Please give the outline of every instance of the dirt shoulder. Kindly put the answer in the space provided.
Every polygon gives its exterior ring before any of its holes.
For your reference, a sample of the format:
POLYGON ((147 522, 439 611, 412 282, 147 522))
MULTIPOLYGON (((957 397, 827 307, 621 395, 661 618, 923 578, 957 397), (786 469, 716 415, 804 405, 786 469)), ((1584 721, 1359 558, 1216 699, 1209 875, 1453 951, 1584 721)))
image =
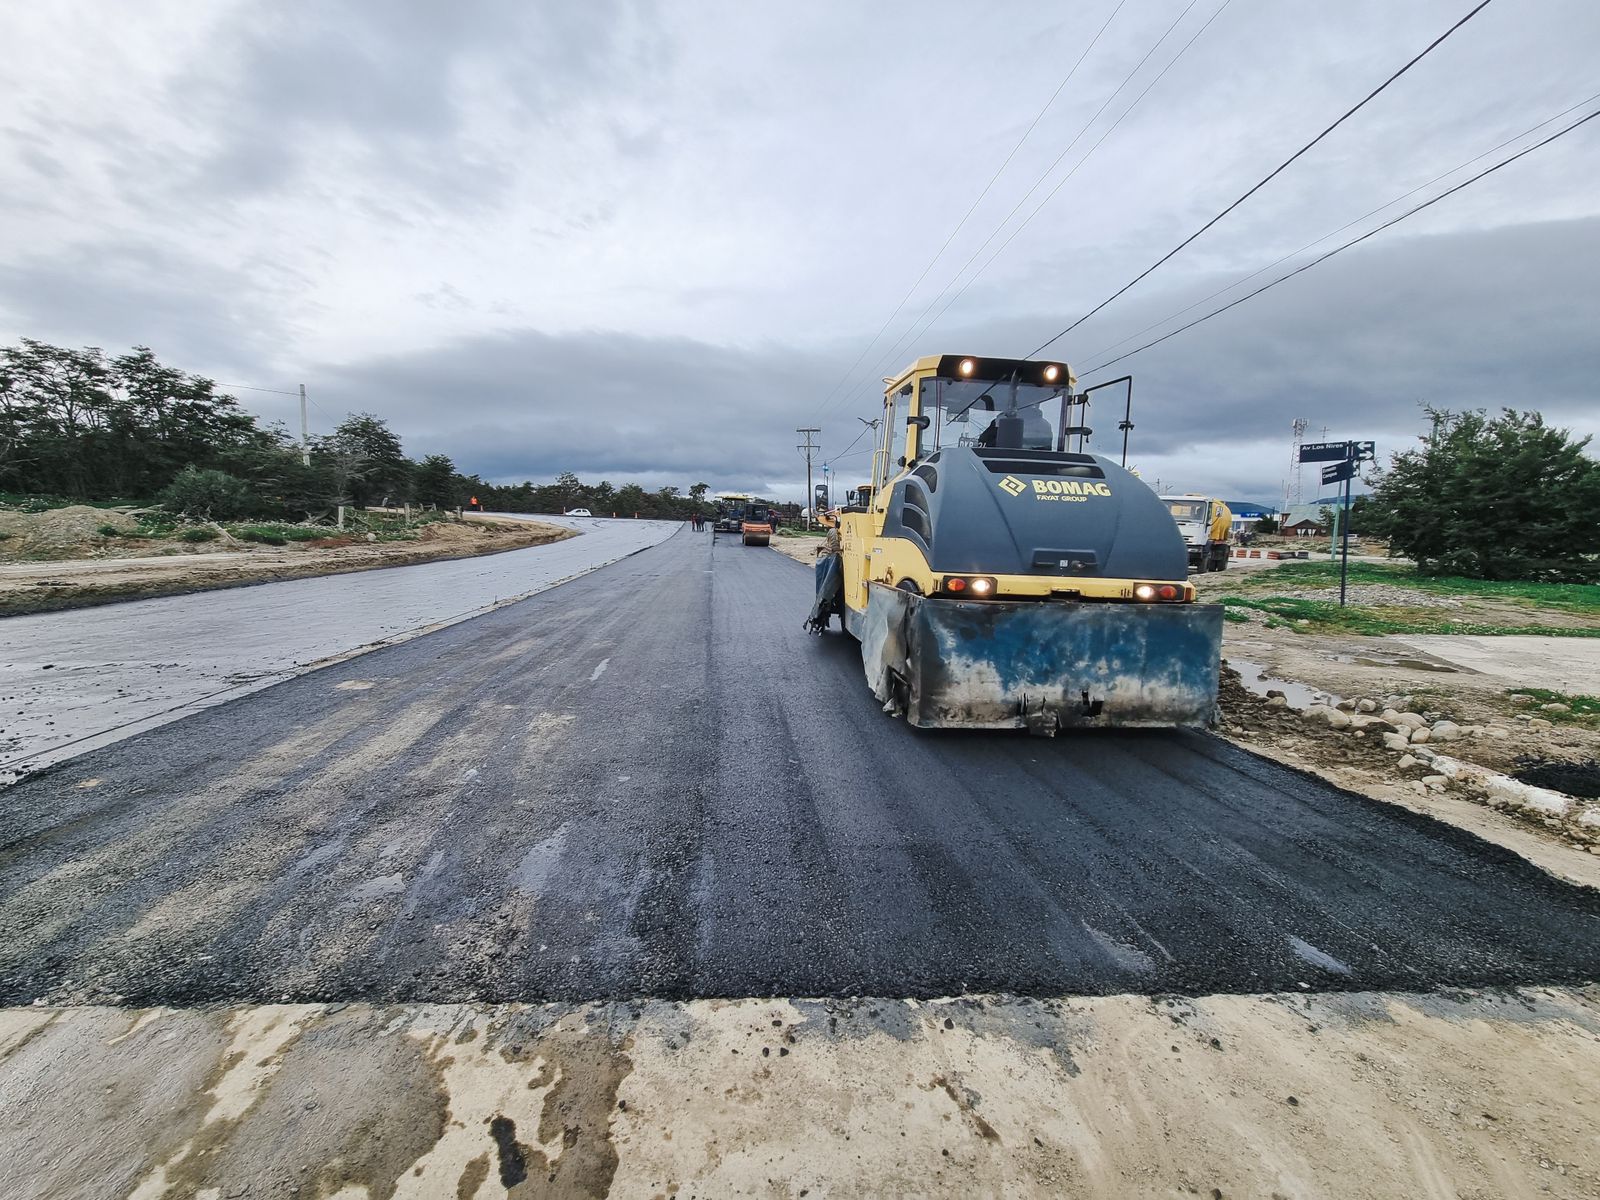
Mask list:
POLYGON ((96 524, 123 527, 129 532, 103 537, 90 528, 80 530, 73 510, 55 511, 42 537, 30 536, 21 520, 34 514, 5 514, 12 536, 0 542, 0 616, 67 609, 113 602, 490 554, 550 543, 577 535, 574 530, 534 521, 479 518, 435 522, 417 527, 413 540, 366 541, 364 534, 342 534, 330 527, 327 538, 276 546, 238 540, 219 530, 216 539, 196 545, 134 535, 135 523, 119 514, 93 511, 96 524))
POLYGON ((480 1006, 275 1005, 222 1009, 0 1010, 0 1096, 15 1115, 0 1154, 9 1196, 270 1194, 419 1197, 542 1194, 569 1196, 1515 1196, 1590 1197, 1600 1192, 1600 1143, 1593 1137, 1593 1081, 1600 1068, 1600 1010, 1592 988, 1411 995, 1363 993, 1035 1000, 983 995, 920 1003, 886 999, 756 1000, 480 1006))
POLYGON ((785 536, 779 533, 770 543, 771 548, 788 557, 809 566, 815 565, 817 554, 824 541, 823 537, 801 536, 785 536))
MULTIPOLYGON (((1375 625, 1434 617, 1467 625, 1544 630, 1546 635, 1366 635, 1328 632, 1325 624, 1234 606, 1225 627, 1221 735, 1258 753, 1373 798, 1424 812, 1506 847, 1563 878, 1600 888, 1600 704, 1589 695, 1549 689, 1588 687, 1600 662, 1600 639, 1570 636, 1570 631, 1594 626, 1594 614, 1510 597, 1442 595, 1435 590, 1369 582, 1351 589, 1350 598, 1375 625)), ((1268 570, 1195 577, 1204 600, 1232 596, 1325 602, 1338 593, 1268 570)))

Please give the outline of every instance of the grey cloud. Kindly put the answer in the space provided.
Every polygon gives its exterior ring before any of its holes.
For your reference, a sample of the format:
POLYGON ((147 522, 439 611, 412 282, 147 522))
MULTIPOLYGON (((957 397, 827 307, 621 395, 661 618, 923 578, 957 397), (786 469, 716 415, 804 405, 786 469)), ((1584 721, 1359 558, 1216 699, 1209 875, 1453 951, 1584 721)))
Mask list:
POLYGON ((19 336, 30 336, 62 344, 92 344, 119 351, 138 343, 152 347, 161 358, 186 370, 245 369, 267 357, 290 333, 277 307, 261 285, 269 270, 257 274, 231 270, 156 243, 88 242, 49 257, 33 256, 0 266, 0 309, 8 313, 7 325, 19 336))
MULTIPOLYGON (((1406 445, 1421 426, 1420 401, 1459 408, 1508 405, 1540 408, 1558 423, 1593 424, 1600 409, 1593 380, 1600 376, 1600 298, 1586 287, 1587 263, 1600 260, 1600 218, 1396 241, 1381 252, 1352 252, 1232 312, 1086 381, 1131 371, 1135 374, 1134 456, 1178 463, 1194 480, 1270 498, 1282 464, 1232 458, 1226 446, 1278 440, 1287 459, 1289 421, 1300 415, 1340 436, 1377 437, 1388 452, 1406 445)), ((330 370, 319 393, 350 409, 371 408, 389 415, 417 454, 442 449, 465 468, 499 480, 546 479, 563 470, 622 479, 645 473, 755 483, 796 479, 793 428, 821 421, 825 450, 838 452, 873 410, 864 384, 858 401, 817 414, 843 353, 789 344, 748 349, 599 333, 565 336, 522 331, 330 370)), ((980 324, 923 339, 914 352, 1017 354, 1039 341, 1057 317, 980 324)), ((1195 292, 1156 293, 1085 329, 1081 346, 1100 346, 1186 303, 1195 292)), ((1093 416, 1097 450, 1111 452, 1121 403, 1106 393, 1093 416)), ((1198 284, 1199 295, 1223 281, 1198 284)))
POLYGON ((785 346, 738 349, 678 339, 595 333, 559 337, 527 330, 464 340, 442 348, 316 371, 318 401, 325 409, 379 411, 402 433, 411 454, 448 453, 461 469, 498 481, 545 480, 566 469, 590 478, 657 478, 683 486, 702 479, 718 487, 761 486, 795 474, 794 429, 816 404, 824 362, 814 351, 785 346))
MULTIPOLYGON (((222 133, 221 149, 202 166, 202 185, 249 194, 292 184, 319 168, 317 148, 331 144, 406 193, 457 203, 481 203, 504 192, 514 174, 497 156, 495 146, 476 143, 463 106, 466 93, 482 88, 511 124, 556 122, 603 94, 616 95, 622 81, 647 79, 660 65, 663 41, 635 35, 643 19, 623 0, 572 4, 524 4, 503 0, 460 0, 452 5, 410 0, 374 6, 355 0, 317 0, 262 10, 248 5, 218 37, 216 52, 173 83, 173 96, 222 133)), ((634 155, 649 147, 651 133, 614 124, 616 141, 634 155)))

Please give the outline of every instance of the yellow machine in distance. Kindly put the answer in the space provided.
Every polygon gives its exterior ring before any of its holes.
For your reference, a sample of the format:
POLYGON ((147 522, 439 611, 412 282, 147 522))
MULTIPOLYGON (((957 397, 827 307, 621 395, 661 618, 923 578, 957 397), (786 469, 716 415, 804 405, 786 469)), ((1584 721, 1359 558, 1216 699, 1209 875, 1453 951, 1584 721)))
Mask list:
POLYGON ((1221 639, 1221 608, 1197 605, 1187 576, 1186 547, 1164 505, 1145 484, 1107 458, 1081 451, 1090 432, 1079 422, 1087 404, 1063 363, 947 355, 920 358, 887 384, 870 485, 837 511, 841 545, 836 579, 813 612, 812 628, 825 627, 832 611, 859 642, 869 685, 886 707, 922 727, 1025 728, 1048 735, 1065 726, 1204 725, 1215 711, 1221 639))

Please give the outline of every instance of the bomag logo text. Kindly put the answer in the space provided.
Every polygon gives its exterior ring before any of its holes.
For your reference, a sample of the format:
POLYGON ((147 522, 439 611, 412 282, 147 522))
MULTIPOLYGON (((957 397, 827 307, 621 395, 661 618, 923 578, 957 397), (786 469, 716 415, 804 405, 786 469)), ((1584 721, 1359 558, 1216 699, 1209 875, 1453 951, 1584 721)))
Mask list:
POLYGON ((1103 482, 1072 480, 1035 480, 1031 481, 1035 500, 1062 502, 1084 502, 1092 497, 1108 497, 1112 494, 1109 485, 1103 482))
POLYGON ((1014 497, 1020 495, 1028 487, 1024 482, 1012 475, 1007 475, 996 485, 1014 497))

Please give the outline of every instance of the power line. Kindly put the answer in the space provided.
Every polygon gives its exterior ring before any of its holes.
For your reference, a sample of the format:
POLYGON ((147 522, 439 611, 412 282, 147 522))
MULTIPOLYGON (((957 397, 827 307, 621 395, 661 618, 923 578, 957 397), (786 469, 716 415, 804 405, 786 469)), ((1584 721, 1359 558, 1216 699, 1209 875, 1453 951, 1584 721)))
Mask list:
POLYGON ((1521 140, 1563 117, 1600 99, 1600 92, 1508 138, 1357 217, 1213 292, 1084 357, 1091 360, 1108 353, 1238 287, 1391 207, 1505 147, 1521 140))
POLYGON ((298 397, 299 392, 294 392, 275 389, 269 389, 250 385, 232 384, 216 384, 217 387, 229 391, 242 390, 298 397))
POLYGON ((1165 341, 1255 297, 1393 226, 1540 148, 1547 145, 1600 115, 1600 110, 1596 110, 1544 139, 1496 163, 1492 166, 1363 234, 1348 241, 1288 273, 1135 349, 1083 370, 1085 375, 1102 370, 1165 341))
MULTIPOLYGON (((1145 64, 1166 41, 1199 0, 1190 0, 1189 4, 1183 9, 1157 40, 1126 75, 1122 81, 1078 131, 1074 137, 983 242, 961 266, 937 296, 933 298, 884 358, 887 365, 892 368, 894 358, 939 320, 943 313, 989 263, 984 264, 940 310, 928 321, 929 315, 972 264, 1005 228, 1016 214, 1058 166, 1105 111, 1128 86, 1145 64)), ((1142 94, 1123 112, 1107 131, 1107 135, 1128 115, 1143 97, 1142 94)), ((1105 134, 1073 168, 1074 173, 1105 138, 1105 134)), ((1192 39, 1164 68, 1162 74, 1194 43, 1192 39)), ((1212 15, 1212 21, 1232 0, 1225 1, 1212 15)))
POLYGON ((861 364, 954 240, 1066 86, 1076 74, 1083 62, 1128 0, 1119 0, 1116 6, 1056 88, 942 244, 866 346, 829 392, 819 407, 819 411, 824 410, 861 364))
POLYGON ((1231 0, 1225 0, 1221 4, 1132 102, 1101 135, 1089 149, 1056 184, 995 250, 916 334, 920 336, 937 324, 948 310, 993 263, 1022 231, 1077 173, 1099 147, 1122 123, 1228 6, 1231 0))
POLYGON ((1188 237, 1125 285, 1029 353, 1028 357, 1034 356, 1077 327, 1143 280, 1247 200, 1320 142, 1408 71, 1486 7, 1492 0, 1481 0, 1475 7, 1315 137, 1188 237))

